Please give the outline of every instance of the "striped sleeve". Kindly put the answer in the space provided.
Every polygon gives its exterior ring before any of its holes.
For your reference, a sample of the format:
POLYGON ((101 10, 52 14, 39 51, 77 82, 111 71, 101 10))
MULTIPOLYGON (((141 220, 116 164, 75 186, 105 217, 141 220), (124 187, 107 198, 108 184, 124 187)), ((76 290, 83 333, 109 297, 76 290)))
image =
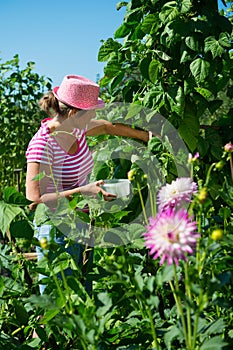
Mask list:
POLYGON ((34 137, 30 142, 27 149, 26 154, 27 162, 35 162, 42 163, 47 165, 51 165, 53 161, 53 153, 51 145, 48 141, 47 137, 40 136, 38 137, 34 137))

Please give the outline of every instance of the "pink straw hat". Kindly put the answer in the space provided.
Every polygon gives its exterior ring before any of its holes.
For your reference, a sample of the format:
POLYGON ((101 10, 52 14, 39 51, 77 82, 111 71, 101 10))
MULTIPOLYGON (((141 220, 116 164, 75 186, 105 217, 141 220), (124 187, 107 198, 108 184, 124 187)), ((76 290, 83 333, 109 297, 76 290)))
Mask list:
POLYGON ((99 89, 100 91, 99 85, 92 81, 84 77, 75 75, 68 75, 63 78, 61 85, 53 88, 53 92, 56 98, 60 101, 68 105, 76 108, 85 110, 89 110, 97 108, 104 108, 104 102, 99 97, 99 89))

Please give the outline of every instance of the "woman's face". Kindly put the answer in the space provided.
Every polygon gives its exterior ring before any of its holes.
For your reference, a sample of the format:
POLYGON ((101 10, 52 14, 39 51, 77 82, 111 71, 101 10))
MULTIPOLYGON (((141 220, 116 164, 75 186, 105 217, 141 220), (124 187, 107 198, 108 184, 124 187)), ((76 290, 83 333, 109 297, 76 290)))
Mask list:
POLYGON ((78 110, 77 112, 73 114, 71 118, 70 118, 74 124, 74 127, 81 129, 85 129, 91 120, 96 118, 96 114, 95 110, 78 110))
POLYGON ((62 129, 67 130, 73 130, 73 128, 77 128, 81 130, 84 129, 86 129, 90 121, 96 117, 96 113, 95 110, 79 110, 75 109, 70 112, 69 117, 62 122, 62 129))

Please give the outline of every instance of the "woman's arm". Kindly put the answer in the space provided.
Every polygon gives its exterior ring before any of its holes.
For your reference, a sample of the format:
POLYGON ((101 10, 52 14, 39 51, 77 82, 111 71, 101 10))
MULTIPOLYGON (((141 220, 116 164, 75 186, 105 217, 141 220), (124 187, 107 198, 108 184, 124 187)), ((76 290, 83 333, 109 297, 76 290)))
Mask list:
POLYGON ((27 164, 26 187, 26 197, 34 203, 31 206, 32 210, 38 203, 45 203, 52 207, 56 206, 58 197, 65 197, 69 200, 74 193, 80 193, 84 195, 93 196, 102 191, 103 196, 108 200, 112 198, 117 197, 105 191, 99 186, 105 182, 101 180, 82 186, 73 189, 64 191, 57 193, 56 192, 52 193, 46 193, 46 189, 49 179, 50 170, 48 166, 36 162, 32 162, 27 164), (37 175, 44 171, 46 175, 40 180, 33 180, 37 175))
POLYGON ((30 200, 34 202, 42 202, 41 199, 41 195, 45 192, 49 179, 49 175, 50 171, 48 166, 40 163, 34 162, 31 162, 27 163, 26 184, 26 197, 30 200), (38 174, 44 172, 45 176, 39 181, 34 179, 38 174))
POLYGON ((145 142, 148 142, 149 138, 149 132, 147 131, 134 129, 131 127, 120 123, 112 124, 111 122, 104 120, 91 120, 88 126, 88 129, 86 135, 89 136, 103 135, 104 134, 111 135, 128 137, 132 138, 139 139, 145 142))

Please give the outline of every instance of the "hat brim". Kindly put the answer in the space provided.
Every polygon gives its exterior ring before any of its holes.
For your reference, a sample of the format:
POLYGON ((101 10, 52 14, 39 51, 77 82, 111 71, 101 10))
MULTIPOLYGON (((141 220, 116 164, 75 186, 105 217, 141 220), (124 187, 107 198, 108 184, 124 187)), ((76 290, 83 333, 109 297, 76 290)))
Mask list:
POLYGON ((78 102, 76 103, 69 103, 69 102, 64 100, 60 98, 58 94, 59 86, 57 86, 52 89, 53 93, 58 100, 63 103, 69 106, 80 109, 85 110, 90 110, 94 109, 103 108, 105 105, 104 101, 102 99, 98 98, 97 105, 94 105, 87 108, 83 108, 78 102))

